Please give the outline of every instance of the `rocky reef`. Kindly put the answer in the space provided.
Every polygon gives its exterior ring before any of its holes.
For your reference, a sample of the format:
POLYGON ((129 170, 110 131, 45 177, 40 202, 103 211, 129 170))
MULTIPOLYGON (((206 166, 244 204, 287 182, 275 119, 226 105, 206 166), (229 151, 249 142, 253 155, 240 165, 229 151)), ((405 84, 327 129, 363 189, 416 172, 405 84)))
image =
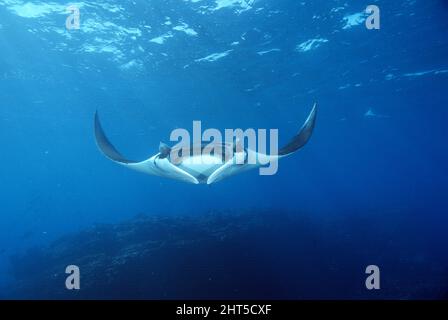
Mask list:
POLYGON ((23 255, 12 258, 14 276, 16 280, 6 297, 24 299, 244 299, 409 299, 446 298, 448 284, 447 260, 443 246, 437 247, 436 242, 420 236, 423 230, 418 219, 410 218, 408 214, 395 213, 380 224, 376 214, 348 215, 341 217, 324 217, 290 212, 248 210, 244 211, 212 212, 180 216, 159 216, 141 215, 119 224, 99 225, 79 233, 66 236, 43 248, 34 248, 23 255), (381 290, 368 291, 365 287, 365 267, 376 263, 381 269, 381 290), (81 290, 67 290, 65 286, 67 265, 79 265, 81 276, 81 290))

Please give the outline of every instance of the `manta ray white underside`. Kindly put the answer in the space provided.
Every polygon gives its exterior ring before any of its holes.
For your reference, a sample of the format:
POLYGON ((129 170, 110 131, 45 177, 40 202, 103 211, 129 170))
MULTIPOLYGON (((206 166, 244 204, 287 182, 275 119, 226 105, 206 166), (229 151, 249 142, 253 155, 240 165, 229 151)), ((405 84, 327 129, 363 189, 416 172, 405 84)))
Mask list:
POLYGON ((271 161, 276 161, 281 158, 296 152, 308 142, 312 134, 315 125, 317 108, 315 103, 307 119, 298 134, 285 146, 279 150, 278 154, 274 155, 263 154, 247 148, 242 148, 239 152, 235 152, 235 146, 228 144, 220 144, 219 147, 225 152, 227 148, 232 148, 233 152, 228 153, 233 155, 227 158, 220 155, 206 154, 202 154, 197 155, 192 152, 182 157, 182 161, 172 161, 170 157, 171 149, 165 145, 161 144, 158 153, 146 160, 139 162, 129 160, 123 157, 110 142, 103 131, 97 112, 95 115, 95 135, 97 144, 99 148, 106 157, 115 162, 128 168, 147 174, 169 178, 195 184, 211 184, 239 173, 265 165, 271 161), (256 159, 255 163, 247 161, 247 159, 256 159))

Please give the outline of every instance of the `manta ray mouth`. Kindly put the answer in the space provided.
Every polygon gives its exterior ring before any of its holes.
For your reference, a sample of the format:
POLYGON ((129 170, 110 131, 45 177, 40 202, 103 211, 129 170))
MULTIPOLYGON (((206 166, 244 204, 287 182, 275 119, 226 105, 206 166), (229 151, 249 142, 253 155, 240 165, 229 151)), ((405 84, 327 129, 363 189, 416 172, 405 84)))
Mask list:
POLYGON ((220 167, 225 164, 224 160, 221 156, 207 155, 201 155, 197 156, 193 156, 183 159, 181 163, 176 166, 198 179, 199 183, 205 183, 210 175, 211 175, 220 167))
POLYGON ((194 145, 186 147, 179 146, 169 149, 167 156, 174 165, 182 163, 187 164, 222 164, 226 162, 232 158, 234 154, 234 147, 233 145, 218 143, 214 143, 210 144, 201 144, 196 146, 194 145))

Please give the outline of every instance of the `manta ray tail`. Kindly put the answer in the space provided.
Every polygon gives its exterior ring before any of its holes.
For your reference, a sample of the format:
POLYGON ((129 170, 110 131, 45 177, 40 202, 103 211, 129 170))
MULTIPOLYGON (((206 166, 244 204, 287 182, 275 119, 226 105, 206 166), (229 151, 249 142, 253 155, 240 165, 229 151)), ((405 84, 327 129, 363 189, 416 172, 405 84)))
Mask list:
POLYGON ((110 142, 105 134, 103 130, 99 119, 98 112, 96 112, 95 115, 94 125, 95 129, 95 134, 96 142, 99 148, 105 156, 114 161, 123 164, 131 164, 136 162, 127 159, 122 156, 110 142))
POLYGON ((285 156, 293 153, 304 146, 308 142, 311 137, 313 130, 315 126, 317 110, 317 104, 315 103, 307 119, 299 132, 289 143, 279 150, 279 156, 285 156))

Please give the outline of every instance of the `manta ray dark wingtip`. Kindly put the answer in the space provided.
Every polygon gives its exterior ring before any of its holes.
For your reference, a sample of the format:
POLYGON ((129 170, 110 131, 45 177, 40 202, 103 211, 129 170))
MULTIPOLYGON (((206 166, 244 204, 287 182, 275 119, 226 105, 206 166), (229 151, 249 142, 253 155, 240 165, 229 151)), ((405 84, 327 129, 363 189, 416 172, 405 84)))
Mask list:
POLYGON ((135 162, 124 158, 115 148, 108 139, 104 132, 99 117, 98 112, 96 109, 94 120, 94 127, 96 142, 98 147, 106 157, 114 161, 125 164, 133 163, 135 162))
POLYGON ((288 155, 298 150, 307 144, 311 137, 315 126, 316 121, 317 109, 317 103, 314 103, 313 107, 299 133, 285 146, 279 151, 279 155, 282 156, 288 155))

